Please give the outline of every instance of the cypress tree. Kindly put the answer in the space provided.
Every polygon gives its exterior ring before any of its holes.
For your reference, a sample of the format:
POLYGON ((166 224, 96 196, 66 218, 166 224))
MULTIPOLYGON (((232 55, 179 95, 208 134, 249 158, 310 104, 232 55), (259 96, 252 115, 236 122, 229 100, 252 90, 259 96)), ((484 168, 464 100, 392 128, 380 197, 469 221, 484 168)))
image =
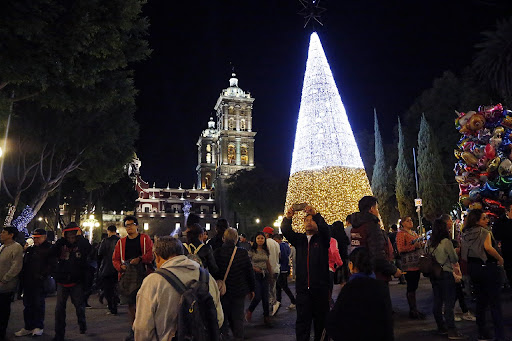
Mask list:
POLYGON ((376 111, 374 111, 374 126, 375 148, 375 162, 373 170, 371 185, 372 191, 379 203, 379 210, 381 215, 383 226, 388 227, 392 222, 393 211, 395 210, 393 203, 393 186, 392 175, 390 171, 386 166, 386 164, 382 137, 380 133, 376 111))
POLYGON ((431 221, 442 214, 445 213, 448 207, 448 201, 445 194, 446 188, 443 176, 443 167, 434 136, 432 131, 424 115, 422 115, 418 137, 418 164, 419 186, 419 194, 423 201, 423 214, 425 218, 431 221))
POLYGON ((413 176, 413 172, 408 168, 407 162, 405 144, 405 137, 403 133, 400 118, 398 118, 398 159, 396 169, 396 191, 395 193, 399 211, 401 217, 410 216, 414 217, 415 215, 414 203, 415 191, 415 186, 413 176))

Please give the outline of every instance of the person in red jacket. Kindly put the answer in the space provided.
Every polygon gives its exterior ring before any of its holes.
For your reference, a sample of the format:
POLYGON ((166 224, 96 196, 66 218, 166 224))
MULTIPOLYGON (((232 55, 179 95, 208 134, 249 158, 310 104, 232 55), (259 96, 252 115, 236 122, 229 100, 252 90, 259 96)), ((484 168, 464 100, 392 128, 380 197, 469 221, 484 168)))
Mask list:
MULTIPOLYGON (((124 225, 128 235, 117 242, 112 258, 112 262, 118 273, 119 280, 123 276, 124 272, 130 267, 144 267, 144 274, 145 272, 145 268, 153 262, 153 244, 149 236, 138 232, 138 219, 134 216, 126 216, 124 219, 124 225)), ((123 296, 124 300, 127 301, 130 320, 130 326, 132 326, 135 318, 137 289, 128 296, 123 296)), ((131 328, 130 333, 125 340, 129 341, 134 340, 133 331, 131 328)))

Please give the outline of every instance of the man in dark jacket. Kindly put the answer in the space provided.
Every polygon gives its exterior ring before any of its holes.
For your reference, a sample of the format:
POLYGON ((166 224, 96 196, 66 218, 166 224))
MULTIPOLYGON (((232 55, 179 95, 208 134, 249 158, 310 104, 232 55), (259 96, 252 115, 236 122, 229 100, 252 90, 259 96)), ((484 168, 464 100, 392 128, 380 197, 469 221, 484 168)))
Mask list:
POLYGON ((101 261, 98 276, 99 277, 103 287, 105 297, 107 300, 108 308, 110 313, 116 315, 117 313, 117 305, 118 301, 116 287, 118 280, 118 273, 114 266, 113 267, 112 258, 115 247, 119 239, 117 235, 117 229, 115 225, 112 225, 107 228, 108 237, 103 240, 98 250, 98 255, 101 261))
POLYGON ((81 335, 85 333, 87 329, 85 313, 85 308, 83 290, 83 286, 86 280, 88 266, 87 257, 91 250, 91 246, 87 240, 78 234, 80 230, 79 226, 74 222, 70 222, 63 231, 64 237, 60 239, 50 248, 50 256, 57 256, 57 265, 54 273, 54 277, 57 284, 57 300, 55 312, 55 341, 60 341, 64 340, 66 321, 66 308, 67 300, 71 295, 71 300, 75 308, 81 335))
POLYGON ((25 327, 15 333, 15 336, 27 336, 25 335, 39 336, 43 334, 45 311, 45 294, 43 283, 50 275, 52 261, 50 261, 49 253, 51 245, 46 238, 46 231, 43 229, 35 229, 31 237, 34 241, 34 245, 26 249, 23 261, 23 266, 21 274, 21 286, 23 291, 24 319, 25 327))
POLYGON ((229 226, 228 222, 226 219, 222 218, 218 219, 216 225, 215 229, 216 231, 216 235, 207 242, 207 246, 208 244, 212 249, 214 251, 219 248, 223 245, 223 237, 224 233, 229 226))
POLYGON ((387 253, 388 247, 388 241, 385 236, 380 227, 379 220, 379 216, 378 203, 376 198, 371 196, 365 196, 358 202, 359 211, 351 215, 352 224, 351 237, 351 247, 354 249, 360 247, 366 247, 369 252, 371 260, 375 270, 376 278, 385 281, 389 281, 392 276, 399 278, 402 273, 390 260, 387 253))
POLYGON ((281 229, 284 236, 296 249, 297 266, 296 273, 296 299, 297 305, 296 340, 310 340, 311 322, 314 321, 314 328, 315 340, 320 340, 323 332, 326 316, 329 310, 329 269, 328 252, 330 244, 330 233, 329 228, 322 216, 312 207, 308 205, 304 210, 306 214, 304 221, 304 226, 306 233, 298 233, 292 230, 292 219, 294 212, 292 207, 288 208, 286 215, 281 224, 281 229))
MULTIPOLYGON (((224 313, 224 323, 221 329, 222 334, 227 336, 228 328, 228 322, 233 334, 234 339, 241 341, 244 339, 244 301, 246 295, 250 295, 250 299, 254 298, 255 284, 255 280, 253 268, 247 250, 240 247, 236 247, 236 252, 234 256, 232 264, 225 282, 226 288, 226 293, 221 297, 221 301, 224 313)), ((238 240, 238 234, 235 228, 228 228, 224 233, 224 242, 222 246, 214 251, 214 256, 219 269, 217 273, 214 277, 218 280, 223 280, 225 275, 238 240)))
POLYGON ((506 210, 505 215, 495 222, 492 231, 494 236, 496 240, 501 242, 501 246, 502 256, 504 260, 504 268, 510 285, 512 286, 512 202, 508 202, 504 205, 506 210))

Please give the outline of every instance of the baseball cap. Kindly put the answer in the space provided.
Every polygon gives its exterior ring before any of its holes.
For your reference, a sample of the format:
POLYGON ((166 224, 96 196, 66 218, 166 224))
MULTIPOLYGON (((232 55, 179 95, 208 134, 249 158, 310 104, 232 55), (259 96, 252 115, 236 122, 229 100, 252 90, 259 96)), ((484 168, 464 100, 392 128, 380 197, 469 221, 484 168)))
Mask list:
POLYGON ((271 227, 268 226, 263 229, 263 233, 275 234, 274 233, 274 229, 271 227))
POLYGON ((33 231, 31 236, 32 238, 37 237, 46 236, 47 234, 46 230, 42 229, 43 228, 38 228, 33 231))

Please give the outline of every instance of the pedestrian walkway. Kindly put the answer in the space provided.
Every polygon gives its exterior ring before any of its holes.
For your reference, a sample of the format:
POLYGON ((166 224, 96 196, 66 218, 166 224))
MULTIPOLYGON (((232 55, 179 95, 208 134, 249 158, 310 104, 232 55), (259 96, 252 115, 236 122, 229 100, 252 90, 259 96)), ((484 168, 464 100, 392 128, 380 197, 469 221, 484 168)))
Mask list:
MULTIPOLYGON (((394 310, 395 330, 395 341, 428 341, 447 340, 446 337, 435 335, 434 331, 436 327, 431 311, 433 298, 430 282, 423 278, 417 293, 419 305, 422 311, 427 313, 427 319, 422 321, 408 319, 408 307, 405 295, 405 286, 397 284, 396 280, 390 284, 390 288, 394 310)), ((106 315, 108 309, 97 301, 96 296, 91 296, 90 303, 94 308, 86 310, 88 329, 87 334, 80 335, 73 306, 68 302, 67 316, 66 339, 70 340, 85 341, 101 340, 108 341, 116 341, 123 340, 128 331, 127 306, 120 306, 118 316, 106 315)), ((290 303, 287 296, 283 295, 283 305, 273 319, 273 328, 268 328, 263 323, 261 304, 253 314, 253 322, 246 325, 246 337, 251 340, 258 341, 287 341, 295 340, 294 328, 296 315, 296 310, 285 310, 290 303)), ((29 337, 14 338, 13 333, 23 327, 23 305, 21 301, 17 301, 12 304, 12 312, 7 335, 13 340, 28 340, 29 337)), ((41 341, 51 340, 54 335, 54 314, 56 297, 47 298, 45 328, 43 336, 36 338, 41 341)), ((503 295, 506 335, 512 335, 512 303, 510 292, 503 295)), ((470 337, 470 340, 476 340, 476 323, 468 321, 455 322, 461 332, 470 337)), ((470 309, 474 312, 474 303, 468 301, 470 309)), ((294 292, 294 287, 291 283, 290 287, 294 292)), ((459 311, 457 304, 455 312, 459 311)), ((335 289, 336 296, 339 289, 335 289)))

